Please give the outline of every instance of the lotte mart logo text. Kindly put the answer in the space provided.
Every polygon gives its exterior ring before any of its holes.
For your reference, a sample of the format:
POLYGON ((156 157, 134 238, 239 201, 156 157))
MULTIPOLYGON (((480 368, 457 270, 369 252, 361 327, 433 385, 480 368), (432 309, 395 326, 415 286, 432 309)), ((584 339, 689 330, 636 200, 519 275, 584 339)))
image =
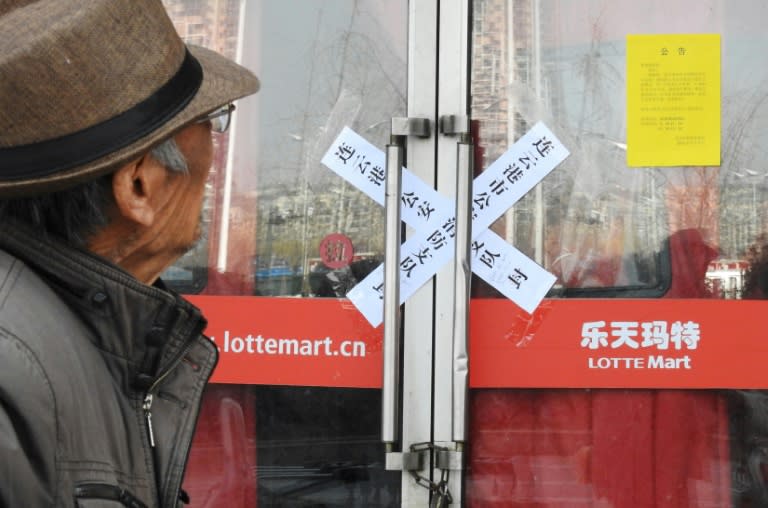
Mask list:
POLYGON ((580 347, 597 351, 603 350, 606 354, 602 356, 592 356, 588 358, 588 369, 692 369, 690 356, 681 352, 697 349, 701 336, 699 323, 691 321, 683 322, 653 321, 647 322, 625 321, 595 321, 582 323, 580 347), (623 352, 635 354, 624 356, 615 355, 623 352), (646 353, 640 357, 638 353, 646 353))

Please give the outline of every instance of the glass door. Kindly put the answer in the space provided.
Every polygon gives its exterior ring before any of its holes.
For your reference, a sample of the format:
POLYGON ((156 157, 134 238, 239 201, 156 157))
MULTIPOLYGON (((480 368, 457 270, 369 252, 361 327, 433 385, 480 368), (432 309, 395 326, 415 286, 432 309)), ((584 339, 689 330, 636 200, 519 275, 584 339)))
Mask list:
MULTIPOLYGON (((207 46, 242 62, 261 78, 261 91, 237 103, 234 123, 227 136, 216 139, 219 155, 209 184, 203 238, 198 246, 164 275, 164 280, 202 307, 209 319, 208 334, 220 349, 220 360, 205 399, 184 485, 195 507, 399 506, 401 502, 401 471, 387 471, 381 433, 381 330, 368 324, 344 296, 384 260, 384 212, 382 206, 320 162, 345 126, 382 150, 390 136, 390 118, 408 114, 409 7, 406 1, 331 0, 327 1, 164 0, 180 33, 191 43, 207 46)), ((350 167, 376 175, 360 158, 346 161, 350 167)))
POLYGON ((241 60, 261 77, 262 91, 240 102, 233 130, 218 142, 220 156, 210 182, 203 241, 164 276, 209 314, 209 334, 221 350, 221 361, 205 400, 185 486, 197 506, 437 506, 604 507, 762 506, 768 504, 764 472, 768 459, 764 367, 768 358, 758 317, 764 313, 767 211, 764 205, 768 162, 760 141, 767 115, 764 19, 768 8, 758 1, 479 0, 454 2, 164 0, 183 36, 241 60), (387 227, 385 184, 400 156, 406 169, 396 197, 404 226, 387 227), (527 177, 525 190, 482 225, 466 226, 527 177), (393 307, 380 313, 395 284, 385 287, 379 269, 400 281, 393 307), (386 249, 393 230, 405 243, 399 251, 386 249), (535 170, 557 153, 563 156, 537 176, 535 170), (450 256, 440 256, 456 239, 459 246, 450 256))
POLYGON ((549 296, 530 314, 505 299, 493 285, 476 278, 472 284, 469 448, 464 498, 467 506, 566 507, 738 507, 766 505, 766 384, 761 363, 765 358, 759 315, 764 312, 766 241, 766 152, 759 139, 768 122, 765 32, 760 23, 768 6, 758 1, 473 0, 472 5, 470 109, 475 128, 477 170, 486 171, 519 138, 539 121, 548 126, 571 154, 490 228, 556 277, 549 296), (650 139, 655 145, 650 156, 629 165, 650 139))

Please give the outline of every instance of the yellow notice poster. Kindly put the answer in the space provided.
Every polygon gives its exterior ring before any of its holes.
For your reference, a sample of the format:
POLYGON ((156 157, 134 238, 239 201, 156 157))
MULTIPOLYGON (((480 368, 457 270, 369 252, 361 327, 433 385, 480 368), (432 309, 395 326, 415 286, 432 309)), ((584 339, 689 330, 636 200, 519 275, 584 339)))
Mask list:
POLYGON ((720 166, 721 105, 720 90, 721 68, 720 34, 668 34, 664 35, 627 35, 627 162, 629 166, 720 166))

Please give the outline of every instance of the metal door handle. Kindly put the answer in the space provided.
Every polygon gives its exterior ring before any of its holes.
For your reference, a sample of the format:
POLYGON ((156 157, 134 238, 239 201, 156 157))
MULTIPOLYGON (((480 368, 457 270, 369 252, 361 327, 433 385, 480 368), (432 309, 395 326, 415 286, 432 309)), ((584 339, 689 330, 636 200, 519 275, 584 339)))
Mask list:
POLYGON ((390 143, 386 147, 385 238, 384 282, 384 304, 383 323, 384 327, 382 405, 382 440, 391 449, 393 444, 399 440, 399 412, 401 343, 400 339, 401 317, 399 284, 400 249, 402 243, 401 208, 403 153, 406 136, 430 137, 430 121, 424 118, 392 118, 390 143))
POLYGON ((466 412, 468 392, 469 359, 468 346, 469 324, 469 307, 471 276, 471 239, 473 166, 473 147, 468 133, 462 133, 457 145, 456 206, 454 274, 454 305, 452 335, 453 350, 452 425, 452 437, 453 441, 462 443, 466 441, 466 412))
POLYGON ((384 328, 383 361, 382 412, 382 442, 387 443, 394 443, 398 440, 400 371, 400 329, 401 317, 400 313, 399 278, 401 231, 400 197, 402 190, 402 173, 403 157, 402 136, 399 140, 393 135, 390 143, 386 147, 385 239, 384 280, 384 305, 383 322, 384 328))

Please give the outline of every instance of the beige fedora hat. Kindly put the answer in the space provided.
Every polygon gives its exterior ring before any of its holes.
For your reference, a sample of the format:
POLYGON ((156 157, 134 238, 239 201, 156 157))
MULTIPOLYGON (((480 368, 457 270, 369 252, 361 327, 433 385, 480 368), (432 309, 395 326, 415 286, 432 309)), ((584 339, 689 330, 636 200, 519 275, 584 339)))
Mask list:
POLYGON ((260 83, 251 72, 218 54, 207 49, 185 45, 178 35, 160 0, 1 0, 0 5, 0 197, 30 195, 59 190, 109 172, 143 153, 181 128, 220 106, 257 91, 260 83))

